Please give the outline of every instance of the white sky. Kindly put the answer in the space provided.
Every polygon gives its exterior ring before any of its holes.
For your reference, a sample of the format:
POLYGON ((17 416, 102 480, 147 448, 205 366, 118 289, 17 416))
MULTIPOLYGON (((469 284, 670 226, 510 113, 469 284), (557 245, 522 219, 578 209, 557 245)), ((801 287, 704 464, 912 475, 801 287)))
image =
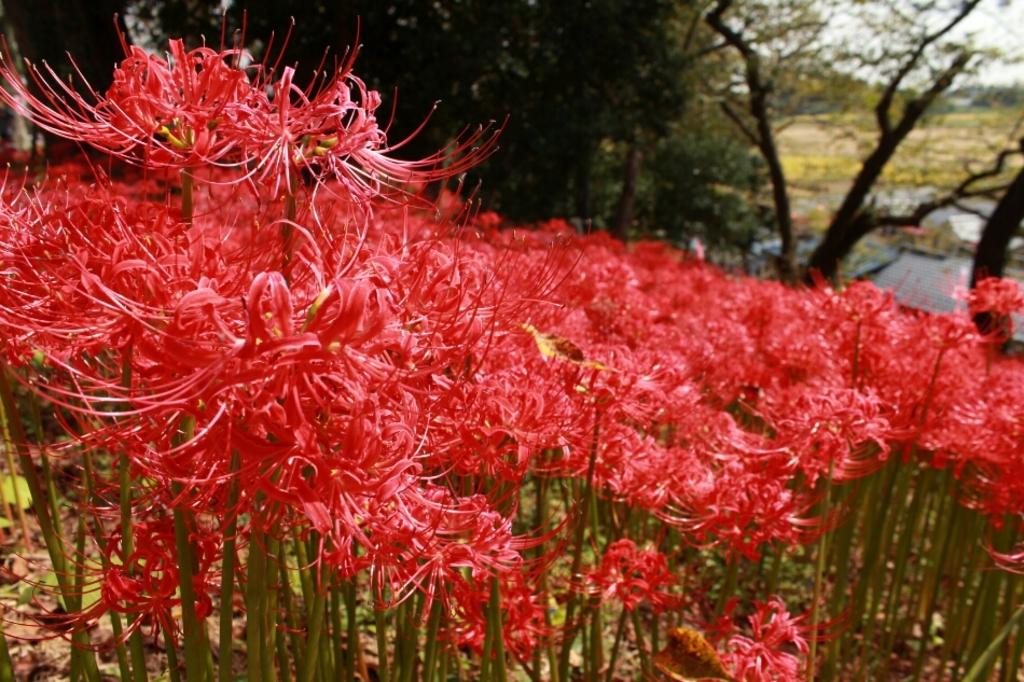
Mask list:
MULTIPOLYGON (((1024 57, 1024 0, 1012 0, 1008 3, 1001 0, 987 0, 980 4, 964 22, 964 30, 973 33, 979 47, 997 47, 1009 56, 1024 57)), ((993 63, 981 71, 979 79, 982 84, 1008 84, 1016 82, 1024 84, 1024 62, 1007 64, 993 63)))

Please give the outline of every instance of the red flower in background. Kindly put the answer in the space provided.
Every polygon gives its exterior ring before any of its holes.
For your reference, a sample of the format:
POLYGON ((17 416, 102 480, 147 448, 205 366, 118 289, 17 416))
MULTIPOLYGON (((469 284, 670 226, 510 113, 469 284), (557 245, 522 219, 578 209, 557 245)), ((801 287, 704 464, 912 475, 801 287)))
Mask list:
POLYGON ((612 600, 620 602, 625 610, 632 611, 646 598, 656 613, 673 608, 679 604, 679 597, 668 591, 678 582, 676 576, 669 570, 665 556, 656 550, 648 549, 637 551, 635 543, 627 538, 611 543, 601 560, 601 564, 587 572, 587 589, 603 602, 612 600))
POLYGON ((736 682, 798 682, 806 678, 802 670, 805 663, 798 654, 805 656, 809 653, 809 639, 812 635, 803 623, 807 616, 792 617, 779 597, 772 597, 767 603, 753 602, 755 612, 748 617, 750 636, 738 633, 734 623, 733 613, 739 604, 738 599, 730 599, 723 614, 712 628, 711 639, 719 644, 721 661, 732 670, 736 682))

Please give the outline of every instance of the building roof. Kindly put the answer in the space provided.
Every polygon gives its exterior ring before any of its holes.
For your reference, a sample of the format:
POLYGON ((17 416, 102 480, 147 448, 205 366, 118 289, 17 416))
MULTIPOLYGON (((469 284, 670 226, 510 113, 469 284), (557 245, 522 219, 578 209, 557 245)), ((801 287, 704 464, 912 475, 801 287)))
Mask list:
MULTIPOLYGON (((907 307, 933 313, 948 313, 965 310, 966 304, 956 298, 958 291, 963 291, 969 286, 972 266, 972 260, 956 257, 940 258, 905 252, 879 272, 872 280, 881 289, 891 290, 897 303, 907 307)), ((1014 340, 1024 342, 1024 317, 1014 315, 1014 340)), ((1019 283, 1024 289, 1024 283, 1019 283)))

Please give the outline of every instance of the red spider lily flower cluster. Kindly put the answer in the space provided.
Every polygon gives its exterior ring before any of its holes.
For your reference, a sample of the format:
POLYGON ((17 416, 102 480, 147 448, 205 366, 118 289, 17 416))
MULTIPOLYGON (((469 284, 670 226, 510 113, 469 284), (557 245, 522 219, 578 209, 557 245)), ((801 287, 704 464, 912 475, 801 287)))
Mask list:
POLYGON ((318 178, 331 177, 342 185, 341 197, 355 207, 413 185, 458 175, 486 155, 495 138, 486 139, 484 129, 445 152, 415 162, 393 160, 388 153, 400 145, 390 146, 374 114, 382 99, 351 73, 353 58, 346 61, 330 79, 313 90, 296 87, 293 67, 275 68, 254 62, 243 50, 202 47, 186 52, 182 40, 171 40, 166 58, 148 54, 138 47, 125 45, 126 57, 114 72, 114 83, 103 96, 94 92, 84 83, 88 96, 61 81, 47 65, 45 75, 33 67, 28 70, 43 99, 35 96, 19 78, 8 57, 0 62, 0 73, 11 89, 0 91, 0 100, 45 130, 64 139, 78 142, 148 168, 196 169, 205 167, 246 168, 234 181, 255 180, 268 185, 267 197, 293 192, 300 171, 309 170, 318 178))
POLYGON ((652 549, 637 550, 635 543, 629 539, 622 539, 610 544, 599 565, 588 572, 586 585, 603 601, 614 600, 621 602, 623 608, 629 611, 634 610, 642 600, 647 600, 656 611, 675 607, 679 602, 678 596, 667 591, 678 582, 678 578, 669 570, 667 561, 664 555, 652 549))
POLYGON ((722 616, 712 628, 712 639, 722 646, 721 660, 733 672, 733 678, 739 682, 788 682, 806 678, 802 671, 803 665, 800 656, 808 653, 810 636, 803 622, 805 616, 795 617, 790 615, 784 603, 775 596, 766 603, 753 602, 755 612, 748 617, 750 637, 736 631, 733 615, 740 601, 734 599, 729 601, 722 616))

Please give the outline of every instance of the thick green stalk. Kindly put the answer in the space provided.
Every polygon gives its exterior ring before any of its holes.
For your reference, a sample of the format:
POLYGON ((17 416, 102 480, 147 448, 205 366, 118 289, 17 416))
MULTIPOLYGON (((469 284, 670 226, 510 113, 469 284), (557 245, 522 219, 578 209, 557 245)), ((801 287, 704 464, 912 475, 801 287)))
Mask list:
MULTIPOLYGON (((195 594, 193 582, 193 569, 195 558, 190 540, 191 515, 187 515, 179 504, 173 512, 177 551, 179 560, 179 586, 181 597, 182 616, 184 635, 184 649, 186 672, 189 682, 204 682, 206 670, 204 665, 205 651, 195 608, 195 594)), ((175 482, 172 486, 176 498, 181 499, 183 489, 180 483, 175 482)))
MULTIPOLYGON (((335 680, 343 679, 347 682, 352 682, 349 672, 349 664, 348 657, 345 657, 342 636, 342 621, 341 614, 344 598, 342 592, 342 585, 337 581, 333 581, 331 588, 331 598, 329 606, 331 623, 331 645, 335 680), (341 677, 344 670, 344 678, 341 677)), ((354 675, 354 666, 352 670, 354 675)))
POLYGON ((447 682, 448 677, 447 677, 450 655, 448 645, 442 647, 440 655, 440 659, 438 675, 438 679, 442 682, 447 682))
POLYGON ((640 657, 641 663, 641 675, 644 680, 652 679, 652 671, 646 646, 644 641, 642 624, 638 608, 634 609, 631 614, 636 642, 640 657))
POLYGON ((737 552, 730 552, 727 560, 726 571, 719 597, 715 607, 715 612, 717 616, 721 616, 724 612, 729 599, 735 594, 738 582, 739 562, 739 557, 737 552))
POLYGON ((236 538, 238 530, 238 508, 239 486, 236 474, 240 468, 240 459, 238 451, 233 451, 229 470, 231 478, 229 485, 226 511, 229 520, 223 530, 224 537, 220 594, 219 652, 218 659, 219 663, 218 682, 232 682, 233 676, 232 668, 234 593, 234 576, 236 557, 236 538))
MULTIPOLYGON (((305 641, 301 635, 301 628, 293 601, 293 595, 290 583, 289 567, 284 556, 277 562, 280 581, 280 596, 281 606, 289 636, 289 643, 292 654, 297 663, 305 658, 305 641)), ((280 637, 284 634, 279 628, 276 636, 280 637)), ((276 644, 279 651, 282 644, 276 644)), ((285 675, 282 671, 282 680, 285 675)))
MULTIPOLYGON (((7 417, 8 426, 24 475, 29 486, 30 495, 51 562, 59 581, 67 582, 68 573, 63 552, 64 544, 61 531, 54 523, 47 497, 37 475, 26 436, 8 380, 6 362, 0 356, 0 402, 7 417)), ((61 590, 66 609, 70 612, 78 609, 66 603, 71 597, 70 585, 63 584, 61 590)))
POLYGON ((843 649, 843 657, 854 647, 854 633, 861 627, 867 607, 868 592, 873 582, 870 578, 874 565, 880 561, 879 554, 884 520, 876 517, 888 511, 883 504, 884 500, 892 500, 891 492, 896 480, 896 475, 899 471, 899 456, 894 454, 891 463, 880 471, 875 480, 870 482, 871 490, 862 509, 861 530, 857 544, 864 548, 863 555, 865 559, 864 574, 858 578, 851 604, 850 626, 844 636, 843 649))
POLYGON ((163 629, 163 636, 167 659, 167 672, 170 682, 181 682, 181 678, 177 655, 176 644, 171 634, 167 629, 163 629))
POLYGON ((598 674, 604 663, 604 657, 603 640, 604 636, 603 629, 603 621, 601 609, 599 600, 592 604, 589 610, 591 615, 591 621, 590 634, 591 638, 590 645, 590 655, 587 660, 588 665, 588 678, 592 682, 596 682, 598 674))
MULTIPOLYGON (((880 650, 882 664, 878 669, 878 682, 884 682, 887 677, 890 657, 897 633, 896 622, 899 608, 904 603, 901 599, 910 551, 914 540, 918 537, 917 530, 924 499, 927 495, 932 468, 918 473, 909 510, 900 529, 892 577, 885 606, 885 617, 882 634, 883 643, 880 650)), ((915 466, 912 461, 908 466, 915 466)))
POLYGON ((266 558, 262 532, 253 526, 251 530, 248 557, 248 579, 246 591, 247 619, 247 667, 248 673, 247 682, 264 682, 261 664, 263 645, 263 626, 264 618, 261 606, 265 603, 264 595, 266 591, 266 558))
MULTIPOLYGON (((822 580, 824 576, 828 545, 829 531, 823 531, 818 544, 814 578, 811 624, 811 632, 815 635, 811 638, 807 669, 808 682, 813 682, 815 676, 817 655, 817 632, 819 623, 822 580)), ((826 528, 829 520, 833 476, 834 472, 834 462, 830 462, 822 500, 821 519, 826 528)))
POLYGON ((387 616, 385 605, 384 584, 378 571, 373 574, 373 587, 376 602, 374 606, 375 613, 376 635, 378 650, 378 676, 379 682, 390 682, 389 665, 388 659, 389 655, 389 649, 387 637, 387 616))
POLYGON ((271 682, 277 680, 275 665, 275 647, 277 627, 277 610, 276 606, 278 590, 275 589, 278 583, 277 573, 274 569, 281 543, 272 529, 264 534, 264 539, 266 547, 265 566, 264 573, 266 582, 264 592, 261 598, 260 612, 262 620, 261 626, 263 638, 261 654, 261 661, 262 673, 264 682, 271 682))
MULTIPOLYGON (((297 667, 302 659, 299 655, 294 643, 296 638, 295 629, 291 626, 295 623, 295 616, 291 608, 291 592, 287 583, 286 568, 283 561, 279 561, 277 566, 278 572, 282 573, 280 583, 280 589, 276 591, 272 590, 277 595, 276 600, 281 602, 281 606, 290 632, 293 651, 297 667)), ((284 682, 291 682, 291 658, 288 650, 289 644, 285 632, 282 628, 274 628, 274 647, 277 660, 277 668, 279 672, 279 681, 284 682)), ((276 603, 270 607, 276 612, 276 603)), ((274 570, 273 565, 270 570, 274 570)))
MULTIPOLYGON (((954 545, 953 538, 961 525, 960 514, 962 507, 949 497, 950 516, 945 528, 945 532, 939 535, 940 541, 933 545, 928 559, 928 570, 922 581, 920 589, 927 595, 925 600, 921 601, 917 613, 917 618, 923 634, 915 661, 912 682, 919 682, 928 649, 928 642, 934 610, 938 599, 942 575, 946 565, 950 548, 954 545)), ((940 523, 946 518, 940 514, 933 535, 941 529, 940 523)))
MULTIPOLYGON (((12 481, 12 485, 15 507, 22 533, 22 540, 28 553, 34 552, 34 545, 29 529, 25 512, 26 505, 22 497, 21 486, 14 484, 18 470, 15 464, 12 447, 4 447, 4 453, 12 481)), ((0 422, 5 440, 8 445, 11 441, 8 429, 5 411, 0 410, 0 422)), ((8 505, 5 494, 0 502, 4 508, 6 518, 13 524, 14 520, 8 505)), ((0 486, 0 492, 4 488, 0 486)))
POLYGON ((433 682, 438 644, 438 637, 443 607, 440 599, 435 598, 432 602, 429 620, 426 635, 426 646, 424 658, 423 672, 420 678, 423 682, 433 682))
POLYGON ((317 669, 320 644, 322 640, 321 635, 324 618, 326 592, 322 589, 317 589, 308 617, 308 633, 305 657, 302 661, 298 682, 312 682, 317 669))
MULTIPOLYGON (((122 451, 118 458, 119 474, 119 503, 122 553, 126 562, 134 552, 133 536, 132 503, 133 491, 131 483, 131 463, 127 451, 122 451)), ((141 630, 136 626, 137 614, 127 614, 128 624, 132 631, 129 637, 129 645, 132 667, 132 682, 148 682, 148 672, 146 668, 144 645, 141 630)), ((121 387, 127 391, 132 388, 132 364, 133 346, 129 343, 123 352, 121 366, 121 387)), ((132 566, 127 570, 133 570, 132 566)))
POLYGON ((492 665, 495 673, 493 682, 507 682, 506 659, 504 646, 503 625, 500 604, 500 586, 497 578, 491 578, 488 629, 493 631, 493 642, 494 656, 492 665))
POLYGON ((356 587, 355 582, 356 578, 352 576, 343 586, 345 604, 347 633, 346 642, 346 682, 354 682, 355 676, 356 662, 359 654, 361 643, 357 620, 356 587))
POLYGON ((16 682, 14 668, 7 642, 3 629, 3 619, 0 619, 0 682, 16 682))
MULTIPOLYGON (((942 682, 945 676, 947 665, 957 651, 964 629, 963 622, 970 612, 969 604, 973 601, 972 596, 975 590, 976 575, 967 569, 974 563, 975 543, 968 538, 977 537, 976 519, 971 518, 963 527, 971 533, 963 537, 955 546, 959 549, 967 546, 968 552, 957 552, 959 561, 956 570, 949 571, 948 579, 951 585, 957 586, 962 577, 963 586, 955 589, 950 595, 951 606, 947 609, 946 628, 946 635, 941 654, 937 682, 942 682)), ((957 672, 955 668, 952 673, 954 679, 957 672)))
MULTIPOLYGON (((1021 649, 1024 645, 1024 638, 1019 633, 1012 640, 1008 638, 1005 642, 1004 654, 1001 664, 1001 682, 1013 682, 1017 677, 1017 671, 1022 653, 1021 649)), ((1009 583, 1005 605, 1006 614, 1004 618, 1004 623, 1009 623, 1012 619, 1011 610, 1021 603, 1021 589, 1024 583, 1019 574, 1012 574, 1009 578, 1009 583)))
POLYGON ((1024 616, 1024 606, 1020 606, 1016 611, 1013 616, 1006 624, 981 655, 960 682, 977 682, 987 679, 985 672, 991 662, 997 654, 999 649, 1024 616))
MULTIPOLYGON (((118 664, 120 679, 127 681, 133 679, 123 638, 123 626, 120 613, 111 609, 107 614, 111 623, 113 638, 117 644, 114 649, 118 664)), ((95 510, 100 507, 100 499, 97 493, 95 469, 91 452, 87 451, 82 454, 85 489, 85 496, 95 510)), ((107 540, 103 532, 102 522, 94 512, 94 522, 98 530, 94 535, 94 539, 100 549, 104 570, 110 569, 110 563, 106 558, 107 540)))
POLYGON ((605 678, 605 682, 612 682, 616 663, 625 628, 626 621, 629 613, 624 607, 619 618, 615 636, 609 659, 608 667, 605 678))
MULTIPOLYGON (((63 552, 64 542, 59 525, 54 522, 56 515, 51 516, 50 499, 44 491, 37 475, 26 436, 9 383, 6 362, 0 356, 0 402, 7 417, 9 430, 16 449, 23 474, 28 484, 33 506, 60 589, 60 597, 68 614, 79 612, 81 605, 81 599, 74 587, 63 552)), ((76 645, 73 649, 73 660, 82 659, 86 678, 91 681, 98 681, 99 675, 95 655, 90 651, 87 632, 78 632, 72 638, 76 645)), ((51 476, 47 485, 53 485, 51 476)))
MULTIPOLYGON (((577 512, 577 522, 574 541, 574 551, 570 575, 574 581, 580 574, 588 512, 593 494, 593 479, 596 466, 596 459, 598 443, 599 427, 595 425, 593 441, 591 446, 587 474, 581 501, 577 500, 576 508, 577 512)), ((559 657, 558 674, 558 680, 564 681, 569 679, 569 656, 572 644, 580 627, 574 620, 579 595, 574 591, 570 594, 566 607, 566 615, 565 622, 567 630, 559 657)))

